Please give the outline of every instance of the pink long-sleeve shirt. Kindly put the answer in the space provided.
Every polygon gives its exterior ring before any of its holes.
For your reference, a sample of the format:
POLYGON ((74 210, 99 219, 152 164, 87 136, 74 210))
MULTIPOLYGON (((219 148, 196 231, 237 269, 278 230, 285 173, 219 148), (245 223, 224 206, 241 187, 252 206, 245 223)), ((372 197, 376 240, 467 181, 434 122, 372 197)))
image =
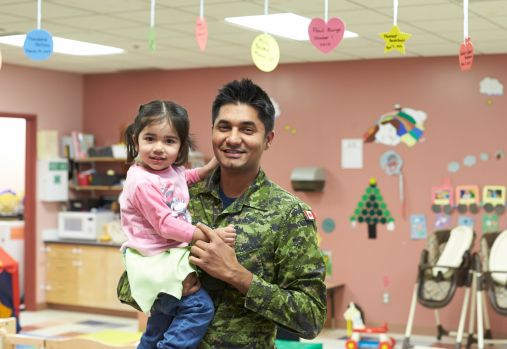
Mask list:
POLYGON ((191 184, 200 180, 198 169, 187 170, 183 167, 170 166, 168 169, 160 171, 151 171, 136 163, 129 168, 123 190, 119 199, 121 211, 121 225, 128 239, 121 247, 122 251, 128 247, 135 249, 145 256, 153 256, 170 248, 187 246, 191 241, 195 228, 191 223, 191 217, 187 210, 189 196, 187 184, 191 184))

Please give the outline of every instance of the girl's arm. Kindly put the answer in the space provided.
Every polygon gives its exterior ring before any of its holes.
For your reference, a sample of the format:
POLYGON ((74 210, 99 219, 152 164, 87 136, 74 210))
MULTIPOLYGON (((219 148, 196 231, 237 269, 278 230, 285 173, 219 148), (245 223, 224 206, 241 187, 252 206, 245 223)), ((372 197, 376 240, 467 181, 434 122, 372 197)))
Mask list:
POLYGON ((209 162, 202 167, 198 168, 190 169, 185 170, 185 176, 187 183, 188 184, 192 184, 204 179, 210 175, 218 165, 218 163, 215 157, 213 157, 209 162))

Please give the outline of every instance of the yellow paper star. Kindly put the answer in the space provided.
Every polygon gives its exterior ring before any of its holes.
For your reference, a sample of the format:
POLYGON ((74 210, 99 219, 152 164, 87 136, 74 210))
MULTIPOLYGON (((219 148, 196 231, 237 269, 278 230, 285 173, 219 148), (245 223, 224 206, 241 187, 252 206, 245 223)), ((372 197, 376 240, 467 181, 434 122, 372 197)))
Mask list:
POLYGON ((383 38, 385 42, 384 53, 388 52, 394 49, 397 50, 403 54, 405 54, 405 43, 413 34, 405 33, 401 32, 398 26, 394 25, 389 32, 384 32, 379 34, 381 38, 383 38))

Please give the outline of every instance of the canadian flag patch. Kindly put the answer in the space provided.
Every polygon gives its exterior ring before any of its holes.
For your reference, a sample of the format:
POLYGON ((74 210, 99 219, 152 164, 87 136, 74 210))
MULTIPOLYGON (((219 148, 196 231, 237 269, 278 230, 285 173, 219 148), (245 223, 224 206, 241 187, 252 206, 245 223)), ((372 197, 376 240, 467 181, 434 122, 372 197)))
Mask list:
POLYGON ((306 220, 311 220, 311 221, 315 220, 316 217, 315 216, 313 212, 308 210, 304 210, 306 211, 302 211, 304 212, 304 217, 305 215, 306 220))

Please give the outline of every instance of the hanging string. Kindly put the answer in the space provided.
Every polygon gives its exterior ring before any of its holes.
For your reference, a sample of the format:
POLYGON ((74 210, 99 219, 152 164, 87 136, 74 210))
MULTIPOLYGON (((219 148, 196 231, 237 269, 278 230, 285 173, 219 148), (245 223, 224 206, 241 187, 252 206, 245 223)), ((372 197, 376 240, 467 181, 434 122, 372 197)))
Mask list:
POLYGON ((38 0, 37 13, 37 29, 41 30, 41 20, 42 4, 42 0, 38 0))
POLYGON ((203 19, 204 15, 204 0, 200 0, 200 18, 203 19))
POLYGON ((464 21, 464 42, 469 37, 468 28, 468 0, 464 0, 463 3, 464 21))
POLYGON ((151 0, 150 13, 150 27, 153 28, 154 28, 155 24, 155 0, 151 0))
POLYGON ((397 24, 398 8, 398 0, 394 0, 393 13, 394 11, 393 16, 393 25, 396 26, 397 24))
POLYGON ((266 16, 265 18, 264 25, 265 23, 265 28, 264 32, 267 33, 267 22, 268 24, 267 18, 268 14, 269 0, 265 0, 264 3, 264 16, 266 16))
POLYGON ((328 0, 325 0, 325 15, 324 17, 326 24, 328 20, 328 0))

